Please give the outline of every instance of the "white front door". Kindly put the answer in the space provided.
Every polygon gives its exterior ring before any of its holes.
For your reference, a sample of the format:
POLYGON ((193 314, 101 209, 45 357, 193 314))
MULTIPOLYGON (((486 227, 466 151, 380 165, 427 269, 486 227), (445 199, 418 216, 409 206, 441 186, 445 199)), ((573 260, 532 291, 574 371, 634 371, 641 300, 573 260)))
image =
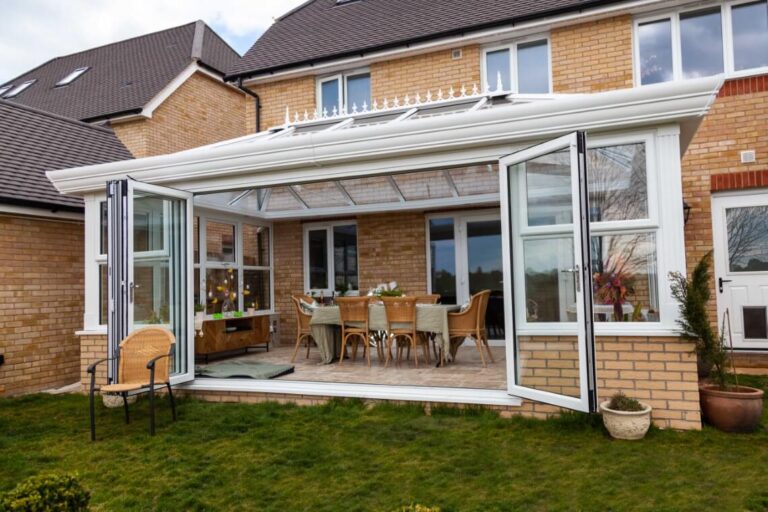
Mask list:
POLYGON ((508 389, 510 394, 585 412, 595 412, 597 407, 590 262, 588 199, 586 188, 586 136, 578 132, 527 149, 501 159, 499 164, 502 232, 503 236, 504 291, 505 305, 508 389))
POLYGON ((725 310, 729 311, 732 340, 735 349, 768 349, 768 190, 760 193, 714 196, 712 204, 716 292, 718 311, 718 323, 722 329, 725 310))

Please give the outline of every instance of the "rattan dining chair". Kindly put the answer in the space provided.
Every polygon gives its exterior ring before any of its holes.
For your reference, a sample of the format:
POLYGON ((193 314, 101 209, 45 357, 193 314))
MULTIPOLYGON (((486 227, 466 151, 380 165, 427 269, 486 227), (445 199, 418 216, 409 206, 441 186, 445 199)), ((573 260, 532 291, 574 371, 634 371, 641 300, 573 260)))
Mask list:
POLYGON ((430 364, 429 350, 424 338, 420 339, 417 334, 416 325, 416 297, 381 297, 384 304, 388 327, 387 333, 388 337, 387 350, 385 365, 387 367, 392 357, 392 344, 395 344, 397 356, 396 363, 400 364, 403 348, 413 349, 415 365, 418 369, 418 357, 417 344, 422 344, 425 361, 430 364), (403 341, 407 341, 406 347, 403 346, 403 341), (420 343, 421 339, 425 343, 420 343))
POLYGON ((339 297, 335 299, 339 309, 341 325, 341 349, 339 355, 339 364, 342 364, 345 356, 347 343, 354 342, 352 356, 354 362, 356 359, 358 345, 362 344, 367 363, 369 367, 371 366, 370 353, 370 346, 369 339, 371 335, 369 328, 369 297, 339 297))
MULTIPOLYGON (((169 396, 173 419, 177 419, 174 399, 170 383, 171 360, 176 337, 169 330, 159 327, 147 327, 135 331, 129 335, 120 343, 118 361, 118 377, 116 383, 101 386, 98 390, 101 394, 114 394, 122 396, 126 425, 130 422, 128 406, 128 393, 141 393, 148 392, 150 411, 150 434, 155 435, 155 418, 154 397, 156 384, 166 385, 169 396)), ((89 403, 91 440, 96 441, 95 423, 95 393, 97 389, 95 384, 96 368, 101 363, 114 360, 111 357, 94 362, 86 369, 90 377, 90 399, 89 403)))
POLYGON ((306 301, 307 295, 294 295, 291 297, 293 302, 296 316, 297 332, 294 351, 291 360, 292 364, 294 362, 302 342, 303 340, 306 344, 306 358, 309 358, 311 344, 314 340, 311 330, 310 323, 312 316, 311 314, 304 311, 301 306, 301 299, 306 301))
POLYGON ((495 363, 492 353, 488 344, 488 338, 485 323, 486 313, 491 290, 485 290, 470 297, 470 305, 464 312, 448 313, 449 335, 450 340, 461 339, 456 348, 460 346, 467 337, 471 337, 475 341, 476 347, 480 355, 483 367, 487 367, 485 356, 486 351, 491 362, 495 363))

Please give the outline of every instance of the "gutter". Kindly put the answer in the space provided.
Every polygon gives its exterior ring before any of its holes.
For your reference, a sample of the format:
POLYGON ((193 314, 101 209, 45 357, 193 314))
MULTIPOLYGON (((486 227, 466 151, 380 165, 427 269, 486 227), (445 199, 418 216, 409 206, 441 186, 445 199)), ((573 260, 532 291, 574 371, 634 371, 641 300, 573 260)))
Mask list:
POLYGON ((243 85, 243 79, 239 78, 237 81, 237 87, 246 94, 254 98, 255 108, 255 130, 257 133, 261 131, 261 103, 259 95, 243 85))

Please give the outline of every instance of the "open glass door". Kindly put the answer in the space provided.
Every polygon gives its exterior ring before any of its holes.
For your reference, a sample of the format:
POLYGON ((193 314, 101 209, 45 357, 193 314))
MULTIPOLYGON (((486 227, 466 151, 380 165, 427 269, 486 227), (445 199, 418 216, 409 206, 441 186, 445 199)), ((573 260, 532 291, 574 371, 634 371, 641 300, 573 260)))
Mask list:
POLYGON ((592 328, 592 302, 590 268, 588 198, 586 186, 586 138, 582 132, 576 132, 505 157, 499 161, 504 276, 504 295, 513 299, 505 301, 508 390, 512 395, 585 412, 596 412, 596 383, 594 369, 594 340, 592 328))
MULTIPOLYGON (((107 183, 108 224, 108 251, 109 291, 108 340, 110 357, 116 358, 121 340, 135 329, 151 325, 159 325, 172 331, 177 339, 173 356, 172 384, 194 379, 194 348, 192 232, 192 193, 142 183, 131 180, 120 180, 107 183)), ((116 361, 109 366, 109 378, 114 381, 118 370, 116 361)))

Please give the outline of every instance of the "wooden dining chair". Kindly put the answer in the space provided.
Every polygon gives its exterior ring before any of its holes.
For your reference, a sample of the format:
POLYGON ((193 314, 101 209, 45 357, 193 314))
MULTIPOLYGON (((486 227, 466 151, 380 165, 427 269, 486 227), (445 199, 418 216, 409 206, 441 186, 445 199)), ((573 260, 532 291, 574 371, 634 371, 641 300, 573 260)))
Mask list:
POLYGON ((418 369, 418 357, 417 344, 422 344, 425 361, 430 364, 429 350, 426 343, 419 343, 420 339, 417 335, 416 324, 416 297, 381 297, 384 304, 388 327, 387 335, 388 335, 387 351, 385 365, 387 367, 392 357, 392 346, 394 342, 397 355, 397 365, 400 361, 404 347, 402 342, 407 341, 407 348, 413 349, 415 365, 418 369))
POLYGON ((163 385, 167 388, 174 422, 177 418, 174 399, 170 383, 171 362, 175 340, 173 333, 162 327, 147 327, 135 331, 127 336, 119 345, 117 382, 96 388, 95 382, 97 366, 104 362, 112 361, 114 358, 107 358, 94 362, 86 369, 90 377, 90 399, 89 403, 91 440, 95 442, 95 394, 97 390, 102 394, 122 395, 126 425, 130 422, 128 405, 128 393, 136 394, 147 392, 149 396, 150 416, 150 434, 155 435, 155 415, 154 398, 156 385, 163 385))
POLYGON ((371 366, 369 337, 370 339, 369 320, 369 297, 339 297, 335 299, 339 308, 341 325, 341 348, 339 356, 339 365, 343 364, 347 343, 354 342, 352 358, 355 362, 359 343, 362 343, 365 356, 369 367, 371 366))
POLYGON ((308 296, 302 295, 292 295, 292 300, 294 304, 297 328, 297 332, 294 351, 291 360, 292 364, 294 362, 302 342, 303 340, 306 344, 306 358, 309 358, 311 342, 314 342, 310 326, 310 322, 312 318, 311 314, 306 312, 302 309, 300 301, 305 299, 308 296))
POLYGON ((449 339, 458 339, 462 340, 456 346, 457 349, 467 337, 473 338, 482 361, 483 367, 487 367, 485 356, 486 351, 491 363, 495 362, 489 346, 485 321, 486 313, 491 290, 485 290, 471 296, 469 306, 464 312, 448 313, 449 339))

